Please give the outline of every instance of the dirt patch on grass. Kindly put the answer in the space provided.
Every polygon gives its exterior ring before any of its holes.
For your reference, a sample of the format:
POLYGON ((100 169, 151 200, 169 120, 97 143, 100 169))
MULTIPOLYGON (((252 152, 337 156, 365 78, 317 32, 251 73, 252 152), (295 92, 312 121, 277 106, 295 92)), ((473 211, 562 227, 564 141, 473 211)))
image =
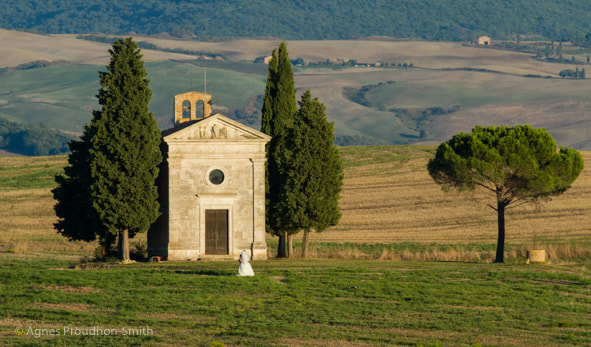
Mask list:
POLYGON ((275 341, 276 345, 295 346, 310 346, 333 347, 368 347, 372 347, 376 345, 375 343, 370 343, 356 342, 345 340, 334 340, 324 341, 320 339, 316 338, 311 339, 297 338, 292 338, 288 339, 282 339, 275 341))
POLYGON ((439 306, 451 309, 460 310, 465 310, 469 311, 474 310, 478 311, 499 310, 506 310, 508 309, 503 307, 483 306, 471 306, 451 305, 439 305, 439 306))
POLYGON ((159 320, 184 321, 188 321, 196 323, 207 323, 215 320, 215 317, 211 317, 199 315, 182 314, 172 313, 147 312, 146 312, 145 314, 136 315, 138 319, 147 319, 151 320, 154 319, 159 320))
POLYGON ((271 276, 270 278, 274 280, 279 283, 283 284, 287 283, 287 277, 285 276, 271 276))
POLYGON ((82 312, 99 313, 103 314, 115 312, 115 310, 111 309, 98 309, 95 305, 79 303, 62 303, 58 304, 48 303, 34 303, 27 305, 27 307, 34 308, 53 310, 75 311, 82 312))
POLYGON ((103 292, 101 291, 103 290, 92 287, 86 286, 80 287, 64 286, 50 285, 46 286, 43 285, 39 286, 34 286, 33 289, 55 290, 67 293, 98 293, 103 292))

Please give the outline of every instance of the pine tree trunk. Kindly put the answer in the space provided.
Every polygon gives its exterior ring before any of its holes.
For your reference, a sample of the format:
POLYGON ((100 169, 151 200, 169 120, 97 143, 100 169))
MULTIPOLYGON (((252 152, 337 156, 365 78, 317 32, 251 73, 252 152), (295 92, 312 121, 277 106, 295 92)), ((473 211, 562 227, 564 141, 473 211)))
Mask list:
POLYGON ((279 234, 278 249, 277 254, 277 258, 283 258, 287 257, 286 250, 286 235, 284 234, 280 235, 279 234))
POLYGON ((498 237, 496 255, 494 263, 504 263, 504 253, 505 231, 505 210, 506 204, 503 202, 497 202, 498 224, 498 237))
POLYGON ((287 257, 289 258, 293 258, 293 236, 292 234, 288 234, 287 237, 287 257))
POLYGON ((129 234, 127 229, 126 229, 119 231, 119 237, 118 248, 120 259, 124 262, 128 262, 130 261, 129 250, 129 243, 128 236, 129 234))
POLYGON ((309 232, 308 230, 304 230, 304 232, 302 242, 302 258, 306 258, 308 249, 309 236, 309 232))

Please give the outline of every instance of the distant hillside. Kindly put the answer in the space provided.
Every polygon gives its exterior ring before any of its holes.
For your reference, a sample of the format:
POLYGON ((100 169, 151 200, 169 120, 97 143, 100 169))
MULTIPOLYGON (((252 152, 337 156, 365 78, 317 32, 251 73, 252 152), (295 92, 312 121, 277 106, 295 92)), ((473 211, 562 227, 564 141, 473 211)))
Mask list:
MULTIPOLYGON (((37 125, 43 124, 49 127, 75 133, 82 133, 84 124, 90 121, 92 111, 100 108, 95 96, 100 86, 98 72, 105 69, 99 66, 85 65, 51 64, 44 62, 34 62, 14 68, 0 69, 0 77, 4 83, 0 87, 0 116, 13 121, 19 121, 37 125)), ((264 93, 266 65, 260 64, 250 64, 250 70, 242 67, 241 63, 234 63, 227 67, 221 62, 211 60, 199 62, 207 67, 207 91, 214 94, 213 105, 214 112, 220 112, 250 126, 260 127, 260 110, 263 104, 256 99, 264 93)), ((199 91, 204 91, 203 67, 190 62, 161 61, 146 63, 153 95, 150 106, 162 129, 166 129, 172 126, 172 96, 193 89, 199 91)))
MULTIPOLYGON (((470 131, 473 126, 529 124, 549 131, 560 145, 591 151, 591 98, 591 79, 574 79, 560 78, 558 73, 566 69, 590 71, 591 64, 586 62, 591 50, 563 44, 564 61, 535 59, 535 51, 528 53, 497 49, 497 40, 488 48, 449 42, 373 40, 320 40, 316 41, 287 41, 291 58, 320 63, 294 67, 295 83, 299 93, 309 90, 327 106, 327 116, 335 125, 336 140, 339 145, 437 144, 462 131, 470 131), (356 61, 355 66, 343 62, 356 61)), ((109 44, 76 39, 77 35, 40 35, 0 29, 1 43, 0 68, 0 115, 6 119, 80 134, 98 105, 95 96, 99 87, 98 71, 103 71, 108 59, 109 44)), ((191 55, 143 49, 153 97, 150 106, 162 129, 172 126, 172 95, 190 90, 205 91, 213 95, 214 112, 219 112, 256 129, 260 128, 261 98, 264 92, 268 66, 252 62, 256 58, 270 53, 279 44, 277 39, 261 40, 244 39, 219 41, 179 40, 138 37, 137 41, 172 51, 206 52, 208 57, 223 56, 228 60, 206 59, 191 55)))
POLYGON ((69 151, 68 144, 74 137, 57 130, 51 129, 46 127, 9 121, 0 117, 0 150, 10 153, 32 156, 41 156, 65 154, 69 151))
POLYGON ((1 27, 7 29, 30 30, 42 33, 88 33, 99 32, 119 35, 133 33, 150 35, 166 33, 176 37, 196 37, 201 39, 220 37, 274 37, 292 40, 347 39, 379 35, 400 38, 414 38, 447 41, 468 41, 486 33, 495 39, 508 39, 519 35, 535 35, 554 40, 572 40, 583 37, 589 32, 588 25, 591 20, 591 1, 541 0, 406 0, 348 1, 326 0, 321 1, 303 0, 294 1, 282 0, 212 0, 206 1, 170 0, 129 0, 125 1, 109 0, 60 1, 56 0, 20 0, 5 3, 0 7, 1 27))

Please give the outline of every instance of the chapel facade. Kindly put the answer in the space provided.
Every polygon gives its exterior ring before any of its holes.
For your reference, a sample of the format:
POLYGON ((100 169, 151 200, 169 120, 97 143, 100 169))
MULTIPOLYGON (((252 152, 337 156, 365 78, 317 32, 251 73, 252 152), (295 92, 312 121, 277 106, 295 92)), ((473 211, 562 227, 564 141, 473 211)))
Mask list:
POLYGON ((225 259, 238 259, 242 250, 246 250, 254 260, 267 259, 265 232, 265 147, 271 137, 217 113, 211 114, 211 94, 189 92, 174 96, 174 127, 162 132, 162 150, 163 158, 158 181, 161 215, 148 232, 148 255, 170 260, 225 259))

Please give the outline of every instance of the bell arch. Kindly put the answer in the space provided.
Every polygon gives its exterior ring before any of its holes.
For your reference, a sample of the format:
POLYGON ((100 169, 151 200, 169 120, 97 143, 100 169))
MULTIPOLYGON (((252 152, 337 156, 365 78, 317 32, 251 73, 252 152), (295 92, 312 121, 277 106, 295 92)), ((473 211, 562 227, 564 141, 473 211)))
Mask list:
POLYGON ((191 104, 188 100, 184 100, 183 102, 182 100, 182 119, 187 120, 189 120, 191 117, 192 110, 193 108, 191 104))

